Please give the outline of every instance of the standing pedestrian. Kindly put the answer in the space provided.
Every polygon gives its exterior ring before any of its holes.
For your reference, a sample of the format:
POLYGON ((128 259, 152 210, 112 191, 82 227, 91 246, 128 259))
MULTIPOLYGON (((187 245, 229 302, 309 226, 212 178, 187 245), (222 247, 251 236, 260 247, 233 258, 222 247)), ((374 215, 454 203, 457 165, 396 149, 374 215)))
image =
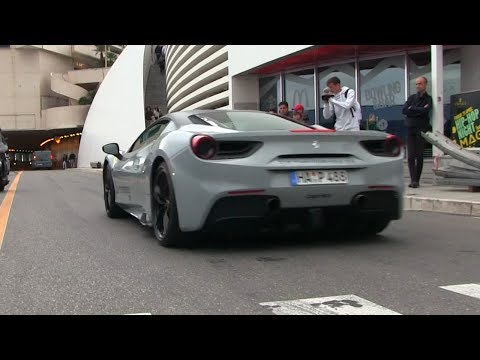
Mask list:
POLYGON ((429 130, 430 126, 430 112, 433 106, 432 97, 426 92, 428 80, 423 76, 417 78, 415 82, 417 93, 409 96, 403 108, 403 114, 406 115, 405 120, 405 125, 407 129, 407 144, 408 164, 411 181, 408 187, 418 188, 423 167, 423 161, 425 141, 420 132, 425 132, 429 130))
POLYGON ((70 168, 74 168, 75 164, 76 156, 74 153, 71 153, 69 156, 69 160, 70 168))

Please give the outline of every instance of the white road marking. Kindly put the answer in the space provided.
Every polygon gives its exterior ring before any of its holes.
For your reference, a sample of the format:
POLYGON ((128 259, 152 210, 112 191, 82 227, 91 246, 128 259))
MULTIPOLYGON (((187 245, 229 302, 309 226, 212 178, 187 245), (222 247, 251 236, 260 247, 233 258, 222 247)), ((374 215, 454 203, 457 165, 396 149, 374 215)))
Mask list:
POLYGON ((393 311, 355 295, 343 295, 337 296, 319 298, 301 299, 286 301, 277 301, 260 303, 260 305, 270 308, 276 315, 402 315, 393 311))
POLYGON ((126 315, 153 315, 150 313, 134 313, 132 314, 123 314, 126 315))
POLYGON ((474 283, 470 284, 451 285, 447 286, 440 286, 440 288, 454 292, 464 295, 480 299, 480 284, 477 284, 474 283))

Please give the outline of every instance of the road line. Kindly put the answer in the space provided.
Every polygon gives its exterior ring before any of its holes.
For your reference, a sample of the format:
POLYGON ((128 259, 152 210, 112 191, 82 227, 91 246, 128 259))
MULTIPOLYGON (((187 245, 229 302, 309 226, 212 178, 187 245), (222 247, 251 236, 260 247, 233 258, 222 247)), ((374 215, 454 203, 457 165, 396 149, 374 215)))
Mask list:
POLYGON ((464 284, 454 285, 444 286, 440 286, 440 288, 454 292, 464 295, 480 299, 480 284, 477 284, 473 283, 471 284, 464 284))
POLYGON ((134 313, 132 314, 123 314, 126 315, 153 315, 150 313, 134 313))
POLYGON ((260 303, 260 305, 270 308, 276 315, 402 315, 393 311, 355 295, 342 295, 337 296, 318 298, 302 299, 286 301, 280 301, 260 303))
POLYGON ((20 177, 23 171, 19 171, 16 176, 8 189, 8 190, 0 207, 0 250, 1 250, 6 229, 12 204, 20 177))

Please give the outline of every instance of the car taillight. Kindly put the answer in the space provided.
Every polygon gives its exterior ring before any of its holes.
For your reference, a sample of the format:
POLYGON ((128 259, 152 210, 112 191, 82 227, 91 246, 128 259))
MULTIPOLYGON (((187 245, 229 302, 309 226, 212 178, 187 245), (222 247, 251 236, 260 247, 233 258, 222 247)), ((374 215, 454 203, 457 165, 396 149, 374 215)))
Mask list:
POLYGON ((53 160, 53 155, 50 155, 50 159, 53 160))
POLYGON ((195 135, 191 140, 191 147, 194 154, 198 157, 202 159, 211 159, 215 156, 217 152, 218 146, 217 142, 211 137, 207 135, 195 135))
POLYGON ((361 143, 367 151, 374 155, 379 156, 392 157, 396 157, 400 155, 403 145, 401 141, 397 136, 388 133, 386 139, 378 140, 370 140, 362 141, 361 143))
POLYGON ((403 145, 400 139, 395 135, 390 134, 386 136, 388 137, 385 141, 385 152, 391 155, 386 155, 389 156, 396 157, 400 155, 401 151, 403 145))

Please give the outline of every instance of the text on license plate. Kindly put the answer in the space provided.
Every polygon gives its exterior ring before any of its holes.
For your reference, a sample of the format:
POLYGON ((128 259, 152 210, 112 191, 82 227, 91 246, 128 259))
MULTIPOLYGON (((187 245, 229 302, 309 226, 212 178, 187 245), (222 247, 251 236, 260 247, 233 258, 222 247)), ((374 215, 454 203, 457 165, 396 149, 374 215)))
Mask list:
POLYGON ((304 170, 300 171, 294 171, 290 173, 290 179, 291 185, 304 185, 327 184, 344 184, 348 183, 348 178, 347 171, 343 170, 304 170))

